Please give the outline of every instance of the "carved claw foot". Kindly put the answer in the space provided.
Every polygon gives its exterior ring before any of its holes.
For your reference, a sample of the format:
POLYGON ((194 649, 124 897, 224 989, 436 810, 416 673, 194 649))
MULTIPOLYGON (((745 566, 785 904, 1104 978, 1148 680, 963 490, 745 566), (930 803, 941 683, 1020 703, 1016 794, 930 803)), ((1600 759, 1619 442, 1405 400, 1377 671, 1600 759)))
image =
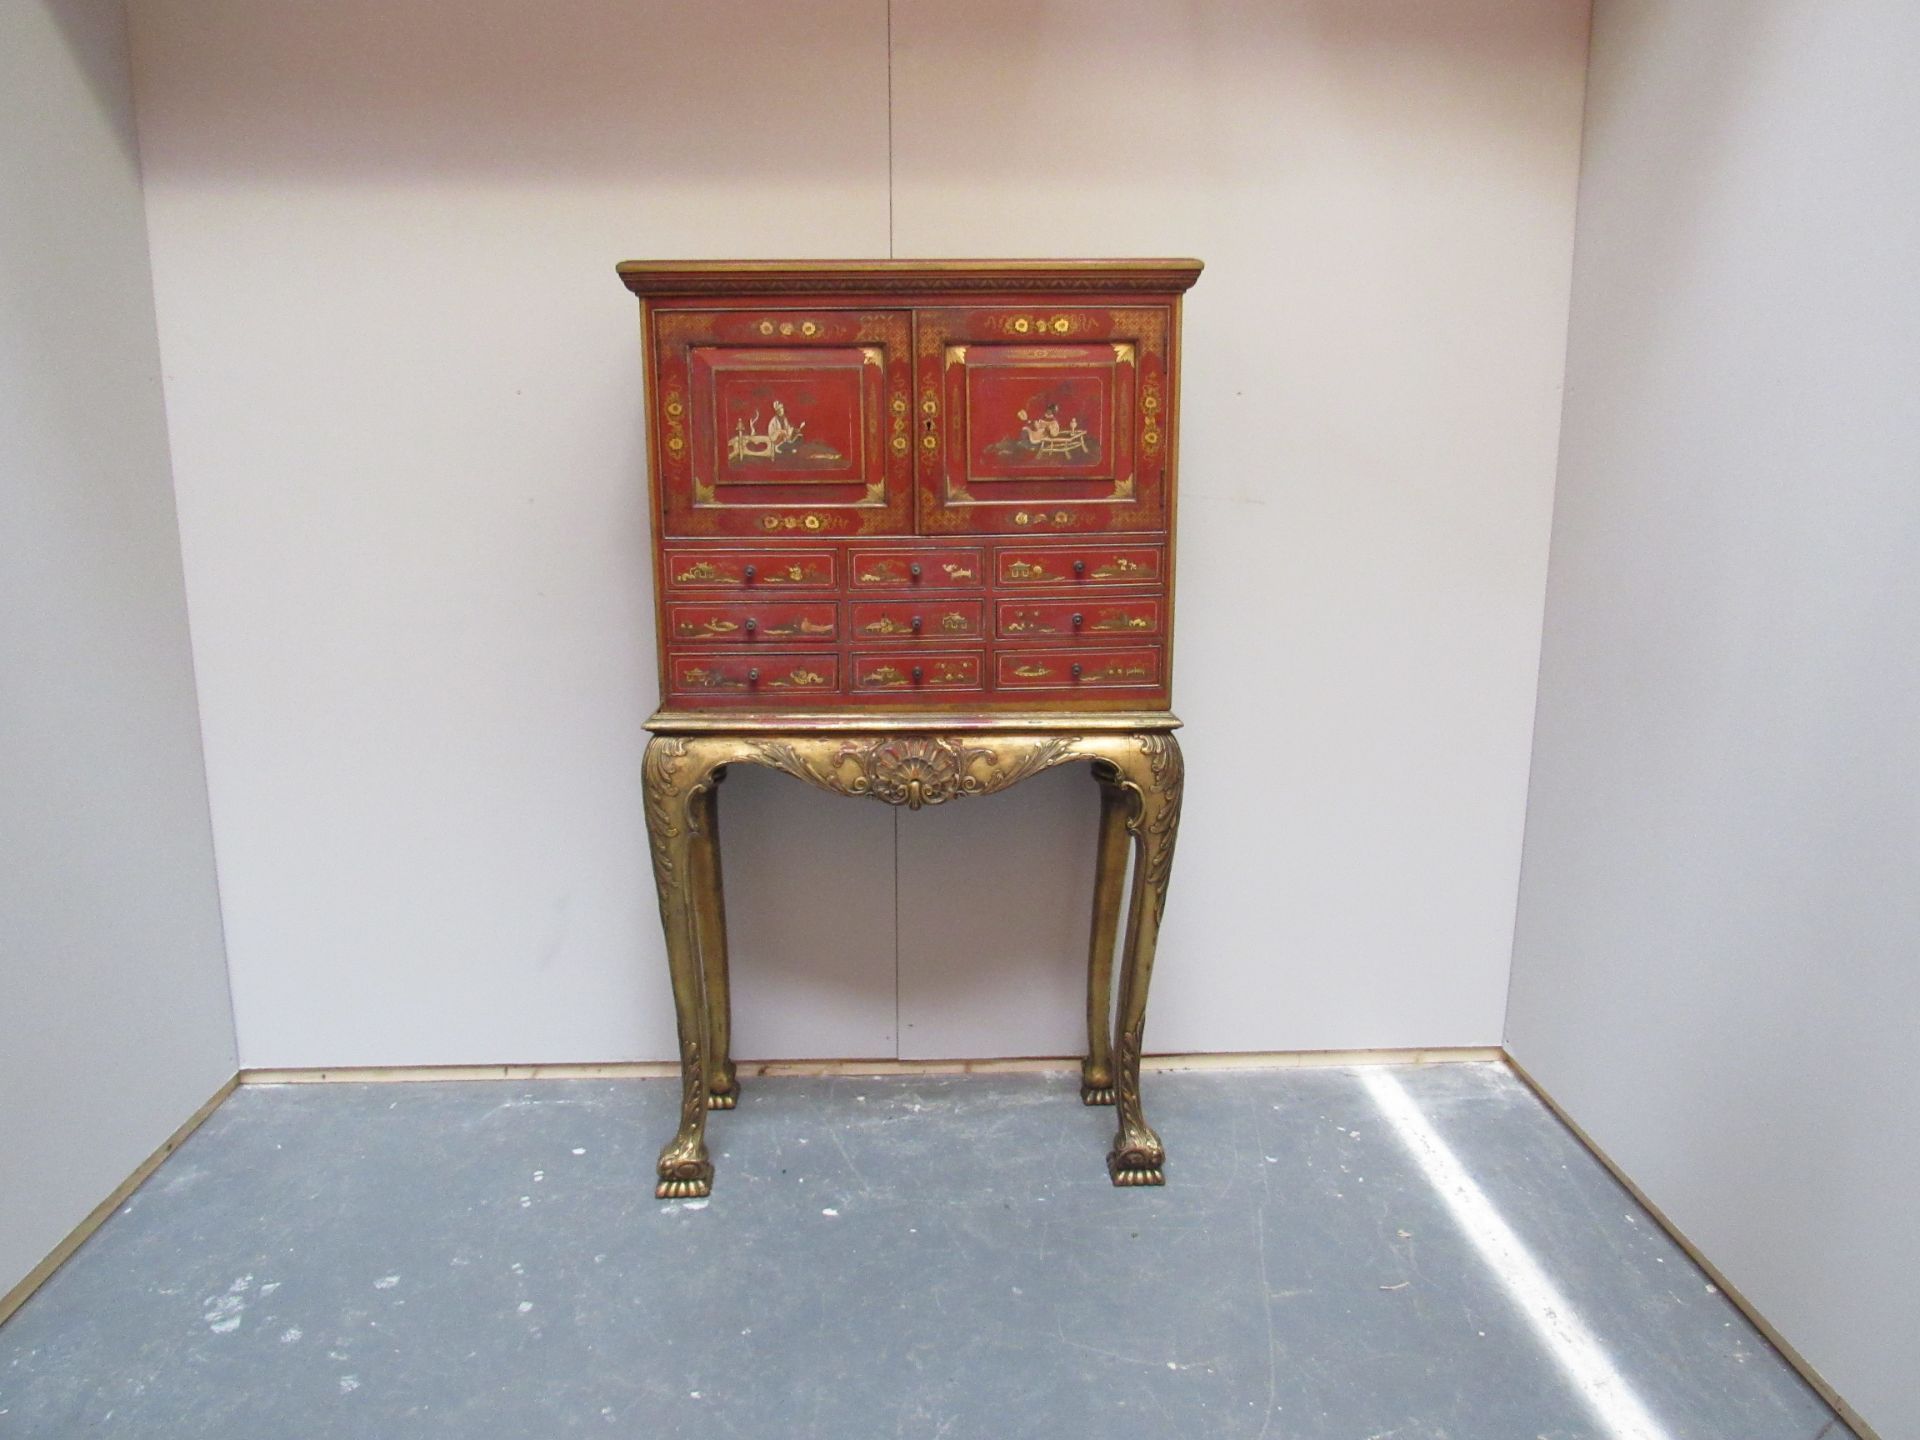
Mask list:
POLYGON ((1110 1153, 1107 1163, 1112 1184, 1117 1187, 1160 1186, 1165 1184, 1163 1152, 1128 1151, 1110 1153))
POLYGON ((1081 1078, 1080 1093, 1083 1104, 1090 1106, 1112 1106, 1115 1102, 1115 1094, 1113 1073, 1110 1064, 1098 1064, 1091 1060, 1084 1060, 1081 1065, 1081 1078))
POLYGON ((1117 1187, 1150 1186, 1164 1185, 1165 1151, 1158 1138, 1149 1128, 1140 1132, 1118 1136, 1107 1161, 1111 1182, 1117 1187))
POLYGON ((724 1061, 720 1072, 714 1079, 707 1095, 707 1110, 731 1110, 737 1107, 740 1090, 732 1062, 724 1061))
POLYGON ((702 1198, 711 1194, 713 1169, 710 1162, 683 1162, 673 1167, 671 1174, 663 1167, 655 1192, 656 1199, 702 1198))
POLYGON ((681 1141, 675 1140, 663 1152, 657 1166, 658 1180, 655 1192, 656 1199, 704 1198, 711 1193, 713 1166, 703 1147, 696 1151, 688 1149, 681 1141))

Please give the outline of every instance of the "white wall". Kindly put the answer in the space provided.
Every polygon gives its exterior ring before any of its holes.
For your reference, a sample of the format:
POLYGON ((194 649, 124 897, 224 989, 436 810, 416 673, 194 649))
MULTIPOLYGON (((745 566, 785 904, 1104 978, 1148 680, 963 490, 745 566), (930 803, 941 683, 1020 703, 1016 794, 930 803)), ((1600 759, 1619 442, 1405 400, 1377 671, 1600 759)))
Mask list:
POLYGON ((1886 1437, 1920 1435, 1920 1289, 1920 1067, 1913 1040, 1920 998, 1920 425, 1920 202, 1920 95, 1912 81, 1920 12, 1903 0, 1856 4, 1603 1, 1596 12, 1563 447, 1508 1044, 1521 1061, 1833 1385, 1886 1437))
MULTIPOLYGON (((612 271, 628 255, 873 253, 886 247, 885 32, 875 5, 351 1, 317 6, 151 0, 133 7, 137 85, 163 351, 242 1059, 250 1065, 579 1060, 672 1056, 673 1026, 638 796, 644 721, 655 700, 637 308, 612 271), (721 98, 720 67, 773 46, 783 57, 778 98, 721 98)), ((892 821, 886 812, 742 776, 728 786, 731 849, 743 863, 756 843, 799 862, 772 891, 736 884, 742 1054, 892 1052, 892 821), (877 873, 890 879, 878 893, 834 887, 877 873)))
MULTIPOLYGON (((1562 357, 1586 12, 1580 0, 1305 0, 1289 4, 893 4, 883 4, 681 6, 594 0, 260 6, 238 0, 135 0, 136 70, 163 352, 243 1060, 250 1065, 607 1059, 671 1054, 671 1023, 637 799, 641 722, 654 700, 635 315, 609 268, 628 255, 1057 254, 1197 254, 1210 263, 1189 308, 1177 702, 1189 722, 1190 806, 1155 994, 1155 1048, 1227 1049, 1490 1043, 1499 1036, 1517 870, 1562 357)), ((903 816, 749 774, 728 782, 742 1054, 1062 1053, 1077 1047, 1094 787, 1070 774, 952 813, 903 816), (954 876, 989 871, 1011 888, 983 906, 956 890, 954 876)))
POLYGON ((164 422, 122 12, 114 0, 0 5, 0 918, 0 1295, 10 1289, 235 1071, 235 1062, 164 422))
MULTIPOLYGON (((899 254, 1197 254, 1208 267, 1186 303, 1174 706, 1187 722, 1188 790, 1148 1034, 1152 1049, 1206 1051, 1498 1043, 1516 887, 1558 419, 1584 63, 1585 0, 1373 0, 1306 3, 899 3, 894 6, 894 241, 899 254)), ((1072 993, 1091 881, 1063 878, 1062 861, 1093 848, 1091 783, 1004 800, 1023 823, 994 862, 1000 874, 1032 876, 1016 910, 959 924, 916 924, 905 901, 953 873, 952 833, 977 857, 990 842, 987 816, 952 817, 946 831, 902 822, 902 970, 902 1019, 938 1038, 907 1053, 987 1053, 1070 1053, 1081 1023, 1072 993), (1015 1020, 999 988, 959 989, 971 949, 1005 947, 1049 962, 1053 1000, 1015 1020)))

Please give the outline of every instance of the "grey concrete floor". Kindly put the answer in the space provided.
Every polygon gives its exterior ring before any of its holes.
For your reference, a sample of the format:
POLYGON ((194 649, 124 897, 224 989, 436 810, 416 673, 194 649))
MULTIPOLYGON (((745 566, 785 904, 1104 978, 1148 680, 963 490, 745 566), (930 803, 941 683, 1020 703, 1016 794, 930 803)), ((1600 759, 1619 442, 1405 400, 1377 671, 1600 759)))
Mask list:
POLYGON ((1566 1130, 1500 1066, 1149 1074, 1146 1106, 1172 1155, 1165 1189, 1116 1191, 1102 1169, 1112 1112, 1081 1107, 1072 1075, 759 1081, 709 1128, 720 1175, 709 1202, 654 1202, 651 1163, 676 1114, 676 1087, 658 1080, 247 1087, 236 1093, 0 1332, 0 1437, 332 1438, 337 1437, 899 1437, 1063 1440, 1122 1434, 1249 1440, 1574 1440, 1574 1436, 1836 1440, 1850 1433, 1566 1130))

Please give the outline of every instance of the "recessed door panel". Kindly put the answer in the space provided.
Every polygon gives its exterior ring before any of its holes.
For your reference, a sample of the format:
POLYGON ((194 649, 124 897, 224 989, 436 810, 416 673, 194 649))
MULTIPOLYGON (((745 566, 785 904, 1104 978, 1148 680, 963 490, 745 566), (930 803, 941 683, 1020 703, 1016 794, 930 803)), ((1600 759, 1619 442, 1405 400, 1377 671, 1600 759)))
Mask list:
POLYGON ((911 532, 910 323, 906 312, 678 309, 654 315, 658 485, 666 533, 677 536, 902 534, 911 532))
POLYGON ((884 404, 884 380, 877 361, 878 348, 748 349, 702 346, 691 350, 695 428, 710 452, 696 456, 696 472, 717 495, 718 504, 739 503, 739 492, 786 492, 794 487, 884 484, 884 470, 864 452, 868 427, 884 404))
POLYGON ((1137 308, 940 309, 919 311, 920 527, 923 533, 1066 533, 1153 529, 1164 523, 1164 470, 1169 448, 1164 419, 1168 390, 1168 310, 1150 306, 1137 308))

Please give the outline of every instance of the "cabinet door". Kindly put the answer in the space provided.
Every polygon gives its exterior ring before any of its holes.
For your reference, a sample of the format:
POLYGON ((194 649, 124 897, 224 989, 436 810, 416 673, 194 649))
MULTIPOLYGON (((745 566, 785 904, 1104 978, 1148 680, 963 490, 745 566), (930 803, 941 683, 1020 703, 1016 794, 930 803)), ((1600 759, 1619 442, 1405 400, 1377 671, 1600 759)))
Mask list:
POLYGON ((916 314, 919 367, 919 508, 922 533, 1064 533, 1160 529, 1164 523, 1169 397, 1168 307, 1090 308, 1030 306, 922 310, 916 314))
POLYGON ((911 532, 911 328, 907 313, 776 309, 733 311, 679 309, 658 311, 653 318, 658 485, 665 532, 672 536, 902 534, 911 532))

